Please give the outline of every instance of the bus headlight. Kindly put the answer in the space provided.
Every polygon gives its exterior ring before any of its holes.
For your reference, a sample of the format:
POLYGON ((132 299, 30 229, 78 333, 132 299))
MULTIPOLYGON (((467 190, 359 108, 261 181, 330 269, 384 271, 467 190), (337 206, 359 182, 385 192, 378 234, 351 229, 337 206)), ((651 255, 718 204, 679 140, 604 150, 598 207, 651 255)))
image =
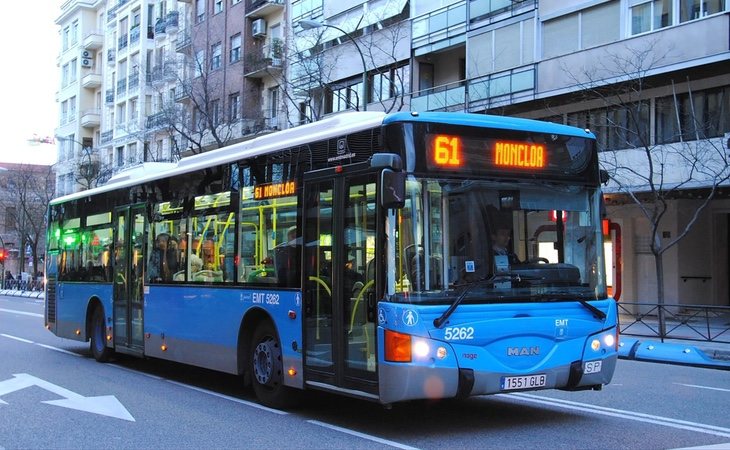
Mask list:
POLYGON ((603 337, 603 341, 605 345, 606 346, 610 348, 610 347, 614 347, 616 342, 615 337, 613 334, 605 334, 603 337))
POLYGON ((413 352, 416 357, 423 358, 429 356, 430 352, 430 347, 428 343, 422 340, 416 340, 413 345, 413 352))

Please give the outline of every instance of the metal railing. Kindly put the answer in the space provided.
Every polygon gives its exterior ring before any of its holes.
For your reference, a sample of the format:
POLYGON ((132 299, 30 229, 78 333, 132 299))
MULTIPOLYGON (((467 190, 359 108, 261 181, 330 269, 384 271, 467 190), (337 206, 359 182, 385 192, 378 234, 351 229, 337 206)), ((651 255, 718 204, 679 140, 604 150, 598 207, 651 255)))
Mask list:
POLYGON ((11 280, 4 280, 3 288, 7 290, 28 291, 43 291, 44 287, 44 281, 39 279, 31 280, 21 280, 13 279, 11 280))
POLYGON ((730 343, 730 307, 726 306, 694 305, 659 305, 655 303, 640 303, 619 301, 618 308, 621 335, 648 337, 657 337, 661 339, 674 339, 723 343, 730 343), (664 333, 659 321, 660 314, 664 316, 664 333))

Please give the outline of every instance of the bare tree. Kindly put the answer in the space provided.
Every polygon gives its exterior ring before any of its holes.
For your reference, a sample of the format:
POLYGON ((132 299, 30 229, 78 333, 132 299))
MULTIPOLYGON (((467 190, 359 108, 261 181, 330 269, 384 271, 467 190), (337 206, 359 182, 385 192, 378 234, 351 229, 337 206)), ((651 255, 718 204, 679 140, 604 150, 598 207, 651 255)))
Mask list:
POLYGON ((652 42, 642 47, 625 47, 615 53, 607 53, 601 58, 594 58, 595 65, 579 73, 564 68, 565 73, 581 88, 586 101, 594 101, 595 106, 584 119, 585 123, 574 124, 598 131, 602 165, 609 173, 612 183, 635 204, 648 222, 650 231, 650 250, 655 263, 660 334, 663 339, 666 332, 664 313, 665 300, 663 255, 687 235, 714 198, 719 187, 730 179, 730 160, 719 139, 712 139, 712 118, 702 117, 692 109, 681 108, 676 89, 683 84, 691 103, 692 92, 690 79, 671 80, 672 94, 669 101, 656 107, 668 108, 672 113, 674 135, 659 143, 651 137, 649 126, 649 96, 646 91, 652 87, 650 73, 660 66, 671 50, 662 53, 657 42, 652 42), (682 197, 682 192, 692 188, 697 203, 688 213, 689 219, 674 237, 664 240, 660 230, 664 229, 671 200, 682 197))
POLYGON ((87 190, 101 185, 108 181, 112 174, 112 169, 102 164, 100 159, 99 150, 89 146, 82 146, 79 157, 75 159, 75 165, 73 173, 76 183, 80 186, 80 190, 87 190))
POLYGON ((405 64, 409 56, 398 44, 411 41, 405 21, 395 21, 390 25, 386 17, 382 22, 388 25, 384 27, 372 27, 371 31, 357 38, 339 37, 342 45, 331 48, 325 48, 329 27, 324 25, 305 34, 301 34, 288 40, 293 44, 287 49, 290 70, 280 81, 287 102, 293 105, 298 114, 296 118, 288 117, 291 125, 319 120, 325 112, 325 104, 329 95, 333 102, 338 101, 351 105, 357 111, 364 102, 358 90, 338 89, 336 70, 345 54, 358 51, 368 71, 370 89, 368 101, 379 104, 379 109, 386 112, 400 111, 405 107, 409 85, 409 73, 405 64))
MULTIPOLYGON (((148 117, 143 134, 139 140, 147 141, 157 132, 171 139, 171 159, 179 159, 183 152, 200 153, 210 148, 219 148, 229 144, 233 138, 240 136, 240 132, 235 131, 241 127, 239 120, 232 120, 224 113, 225 97, 225 85, 222 71, 210 71, 205 56, 206 52, 197 52, 195 46, 191 43, 189 52, 183 56, 174 54, 153 68, 147 77, 153 87, 157 88, 158 98, 162 100, 156 113, 148 117)), ((146 159, 154 160, 161 156, 145 155, 146 159)), ((217 55, 221 64, 225 55, 217 55)))
POLYGON ((12 232, 17 235, 19 243, 19 262, 21 269, 25 268, 25 254, 26 248, 30 248, 34 274, 38 272, 38 264, 44 252, 44 247, 46 228, 46 215, 47 207, 54 195, 55 177, 52 166, 19 165, 7 174, 7 192, 5 209, 12 212, 6 220, 12 225, 12 232))

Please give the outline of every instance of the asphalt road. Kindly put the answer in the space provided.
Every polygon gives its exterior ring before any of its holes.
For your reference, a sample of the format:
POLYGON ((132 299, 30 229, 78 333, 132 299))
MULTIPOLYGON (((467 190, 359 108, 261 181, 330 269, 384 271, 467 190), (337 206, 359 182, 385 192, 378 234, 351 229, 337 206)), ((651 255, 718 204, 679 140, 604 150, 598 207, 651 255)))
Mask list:
POLYGON ((387 409, 373 403, 314 392, 309 394, 303 406, 291 411, 270 410, 255 403, 252 393, 242 388, 238 377, 166 362, 123 357, 110 364, 97 364, 89 355, 87 344, 57 338, 43 328, 42 300, 0 296, 0 449, 32 448, 371 448, 500 448, 659 449, 718 446, 730 449, 730 371, 620 360, 613 383, 599 392, 576 392, 547 391, 478 397, 460 401, 409 402, 387 409))

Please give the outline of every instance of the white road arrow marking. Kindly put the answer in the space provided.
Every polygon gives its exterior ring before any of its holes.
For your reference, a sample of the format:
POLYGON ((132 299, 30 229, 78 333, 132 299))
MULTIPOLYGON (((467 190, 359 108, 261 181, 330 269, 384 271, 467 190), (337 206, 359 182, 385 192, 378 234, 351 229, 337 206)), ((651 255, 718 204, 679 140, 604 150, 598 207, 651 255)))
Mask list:
MULTIPOLYGON (((136 421, 133 417, 119 401, 112 395, 93 397, 86 397, 64 388, 28 374, 14 374, 12 378, 4 381, 0 381, 0 397, 6 394, 32 386, 36 386, 65 398, 58 400, 44 401, 43 403, 87 412, 111 417, 129 421, 136 421)), ((8 403, 0 399, 0 404, 6 404, 8 403)))

